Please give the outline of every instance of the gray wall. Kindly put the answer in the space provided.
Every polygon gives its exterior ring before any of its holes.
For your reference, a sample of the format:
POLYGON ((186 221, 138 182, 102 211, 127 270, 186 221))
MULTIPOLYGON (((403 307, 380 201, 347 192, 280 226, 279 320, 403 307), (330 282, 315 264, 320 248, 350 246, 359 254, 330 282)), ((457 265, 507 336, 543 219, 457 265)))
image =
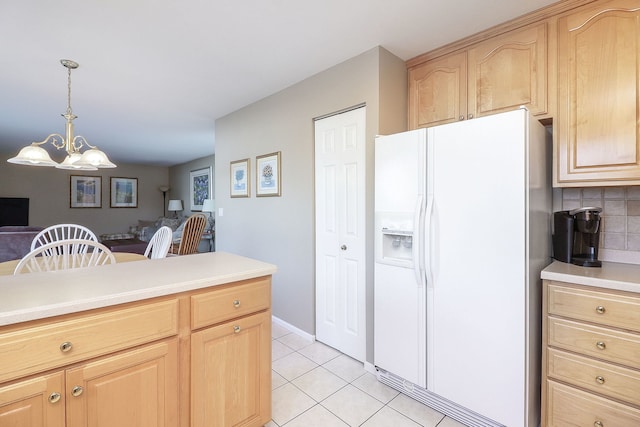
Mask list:
MULTIPOLYGON (((406 68, 404 62, 384 49, 377 47, 216 121, 216 168, 215 179, 217 207, 223 209, 223 215, 217 217, 216 250, 236 253, 276 264, 279 268, 273 279, 273 315, 310 334, 315 334, 314 197, 314 119, 359 104, 366 103, 367 109, 367 201, 368 223, 372 225, 373 205, 373 142, 376 134, 400 132, 406 129, 406 68), (255 197, 255 157, 281 150, 282 197, 255 197), (230 198, 230 161, 251 158, 250 168, 251 196, 247 198, 230 198)), ((372 227, 368 227, 367 322, 367 360, 372 361, 372 259, 372 227)))
MULTIPOLYGON (((193 213, 190 209, 190 172, 196 170, 208 167, 212 167, 212 178, 215 183, 215 154, 178 165, 169 168, 169 173, 170 179, 169 181, 170 189, 167 195, 167 204, 170 199, 175 199, 182 200, 184 210, 178 215, 185 218, 193 213)), ((215 200, 215 186, 212 186, 212 196, 215 200)), ((173 215, 169 211, 168 216, 173 215)))
POLYGON ((88 227, 97 234, 127 232, 130 226, 136 226, 139 220, 148 220, 155 219, 162 215, 163 208, 162 194, 157 187, 169 183, 169 169, 164 167, 118 164, 118 168, 84 172, 76 172, 46 167, 34 167, 10 164, 5 161, 17 153, 0 154, 0 197, 28 197, 30 201, 30 210, 29 221, 32 226, 46 226, 59 223, 77 223, 88 227), (102 208, 70 208, 70 175, 102 176, 102 208), (110 208, 110 177, 126 177, 138 179, 138 208, 110 208))

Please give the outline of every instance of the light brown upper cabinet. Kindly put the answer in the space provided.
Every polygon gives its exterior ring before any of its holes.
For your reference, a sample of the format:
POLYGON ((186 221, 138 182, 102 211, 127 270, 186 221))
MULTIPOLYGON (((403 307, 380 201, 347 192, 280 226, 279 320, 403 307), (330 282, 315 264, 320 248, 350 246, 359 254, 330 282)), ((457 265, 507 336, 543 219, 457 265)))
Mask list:
POLYGON ((467 82, 467 52, 462 52, 442 57, 426 62, 408 70, 409 92, 409 129, 413 129, 432 126, 463 120, 466 116, 467 82))
POLYGON ((636 0, 614 0, 594 3, 592 7, 584 7, 558 19, 558 110, 556 150, 554 158, 554 186, 640 185, 640 153, 638 127, 639 77, 640 3, 636 0))
POLYGON ((433 59, 409 68, 409 129, 427 127, 506 111, 522 106, 527 106, 534 115, 547 114, 547 22, 542 22, 505 33, 470 46, 465 50, 433 59))
POLYGON ((547 113, 547 23, 542 23, 532 27, 510 32, 501 36, 490 39, 469 49, 468 58, 469 65, 468 106, 468 113, 478 117, 511 110, 520 106, 525 106, 535 115, 547 113))

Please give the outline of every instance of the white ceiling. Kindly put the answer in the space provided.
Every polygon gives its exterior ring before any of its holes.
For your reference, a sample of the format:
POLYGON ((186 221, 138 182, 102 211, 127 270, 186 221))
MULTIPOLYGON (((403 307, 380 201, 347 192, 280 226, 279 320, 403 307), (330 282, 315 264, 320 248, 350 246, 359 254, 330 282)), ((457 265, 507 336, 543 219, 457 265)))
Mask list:
POLYGON ((67 104, 67 70, 60 64, 59 59, 73 59, 81 65, 72 74, 72 108, 76 115, 75 132, 105 151, 114 162, 160 165, 174 165, 214 153, 216 119, 379 45, 404 60, 552 3, 557 0, 326 0, 313 2, 300 0, 8 0, 0 3, 0 151, 11 153, 33 141, 40 141, 51 133, 64 133, 64 114, 67 104))

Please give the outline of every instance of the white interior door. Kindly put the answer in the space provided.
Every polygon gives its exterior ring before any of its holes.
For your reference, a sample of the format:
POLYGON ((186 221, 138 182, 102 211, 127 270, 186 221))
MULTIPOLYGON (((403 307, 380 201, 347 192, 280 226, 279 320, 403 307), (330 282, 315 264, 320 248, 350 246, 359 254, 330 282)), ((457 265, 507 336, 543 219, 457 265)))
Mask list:
POLYGON ((366 111, 364 107, 315 121, 315 190, 316 212, 316 339, 364 363, 366 354, 365 301, 366 272, 365 267, 365 134, 366 111))

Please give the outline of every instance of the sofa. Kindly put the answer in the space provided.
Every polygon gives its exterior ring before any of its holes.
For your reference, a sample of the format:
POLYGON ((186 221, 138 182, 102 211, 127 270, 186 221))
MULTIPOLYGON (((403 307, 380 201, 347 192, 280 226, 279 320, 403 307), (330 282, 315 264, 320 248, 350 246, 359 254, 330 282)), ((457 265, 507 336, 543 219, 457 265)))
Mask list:
MULTIPOLYGON (((160 217, 155 220, 139 220, 137 226, 131 226, 128 232, 124 232, 108 234, 103 234, 99 236, 101 241, 121 240, 122 239, 138 239, 144 242, 149 242, 152 237, 160 227, 167 226, 172 229, 173 235, 172 239, 174 242, 182 236, 182 233, 187 217, 181 218, 174 218, 160 217)), ((211 234, 208 241, 205 237, 199 247, 198 252, 204 252, 210 251, 214 244, 211 242, 212 234, 211 234)), ((205 232, 213 232, 215 224, 213 218, 211 218, 205 232)))
MULTIPOLYGON (((180 218, 171 218, 161 217, 154 221, 139 221, 136 233, 137 233, 137 238, 144 241, 148 241, 161 226, 169 226, 173 232, 172 240, 175 242, 181 238, 185 223, 188 217, 180 218)), ((205 229, 205 233, 208 233, 208 239, 204 236, 198 248, 198 252, 208 252, 214 247, 214 243, 212 240, 215 223, 211 216, 205 229)))
POLYGON ((0 226, 0 262, 20 259, 30 252, 31 243, 36 235, 43 230, 43 227, 25 226, 0 226))

